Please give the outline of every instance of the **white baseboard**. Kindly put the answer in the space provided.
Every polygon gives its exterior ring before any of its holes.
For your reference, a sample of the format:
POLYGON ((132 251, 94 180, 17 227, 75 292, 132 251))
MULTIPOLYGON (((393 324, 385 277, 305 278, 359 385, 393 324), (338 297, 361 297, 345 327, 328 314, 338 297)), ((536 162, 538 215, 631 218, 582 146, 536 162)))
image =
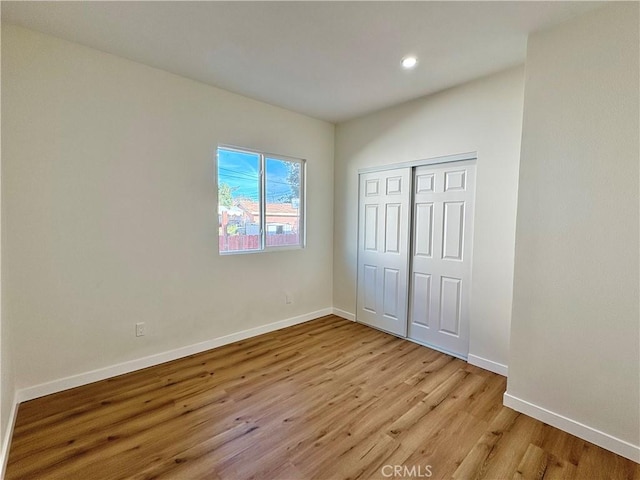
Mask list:
POLYGON ((355 314, 339 309, 334 307, 332 310, 334 315, 338 316, 345 319, 355 322, 356 321, 355 314))
POLYGON ((506 377, 508 374, 508 366, 503 364, 498 363, 472 354, 469 354, 467 358, 468 363, 475 366, 479 367, 506 377))
POLYGON ((4 479, 8 460, 11 443, 19 404, 17 392, 14 396, 12 407, 9 415, 9 419, 2 443, 2 447, 0 453, 0 479, 4 479))
POLYGON ((26 401, 109 378, 185 357, 238 341, 309 321, 333 313, 333 309, 329 307, 316 311, 231 334, 161 353, 74 375, 23 389, 17 392, 18 403, 26 401))
POLYGON ((591 427, 521 399, 505 392, 503 399, 504 405, 513 409, 564 431, 638 463, 640 463, 640 446, 632 444, 591 427))

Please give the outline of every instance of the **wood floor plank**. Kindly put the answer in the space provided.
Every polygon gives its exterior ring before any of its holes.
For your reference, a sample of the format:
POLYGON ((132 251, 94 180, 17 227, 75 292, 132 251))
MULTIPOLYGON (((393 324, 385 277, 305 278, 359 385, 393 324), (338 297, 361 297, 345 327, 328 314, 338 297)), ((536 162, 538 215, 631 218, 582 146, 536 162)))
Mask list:
POLYGON ((473 445, 486 429, 486 422, 480 421, 463 411, 456 411, 445 421, 438 422, 436 427, 427 431, 424 439, 417 436, 408 438, 412 443, 403 442, 404 447, 411 453, 402 463, 407 466, 422 465, 430 465, 434 478, 451 478, 452 473, 464 459, 473 445))
POLYGON ((323 472, 324 478, 354 479, 369 478, 375 473, 379 472, 385 460, 400 447, 400 443, 384 434, 380 433, 373 436, 364 438, 349 448, 336 451, 336 456, 325 456, 325 460, 313 469, 309 469, 307 464, 299 464, 301 469, 306 466, 307 478, 312 478, 318 472, 323 472))
POLYGON ((549 454, 541 448, 530 443, 513 477, 513 480, 541 480, 545 475, 549 462, 549 454))
POLYGON ((598 480, 613 479, 636 480, 640 479, 640 464, 636 464, 617 455, 613 455, 609 452, 595 445, 584 442, 583 449, 575 475, 576 479, 583 479, 598 480))
POLYGON ((423 362, 423 367, 404 381, 409 385, 416 387, 415 386, 425 381, 428 377, 437 372, 444 366, 453 361, 453 357, 441 354, 432 349, 429 355, 425 355, 423 362))
POLYGON ((417 404, 410 409, 395 422, 391 426, 387 434, 392 437, 401 440, 409 434, 419 424, 422 419, 430 414, 462 383, 469 374, 461 370, 457 370, 443 382, 427 395, 417 404))
POLYGON ((545 472, 543 478, 545 480, 578 480, 576 475, 577 466, 565 460, 558 458, 551 453, 547 453, 547 463, 545 472))
POLYGON ((431 392, 436 388, 451 375, 461 370, 466 371, 466 365, 464 361, 453 357, 445 356, 445 357, 438 368, 431 371, 431 373, 414 386, 417 388, 427 393, 431 392))
POLYGON ((486 474, 480 478, 492 480, 498 478, 508 479, 513 477, 525 454, 530 444, 539 442, 542 435, 544 424, 538 421, 524 415, 518 415, 511 428, 504 432, 490 456, 491 461, 487 466, 486 474))
POLYGON ((522 479, 557 479, 582 480, 603 479, 640 480, 639 465, 502 406, 506 380, 463 361, 367 327, 329 315, 316 320, 117 377, 27 402, 19 407, 5 479, 71 479, 120 480, 124 479, 291 480, 377 479, 425 476, 427 465, 433 479, 481 480, 522 479))
POLYGON ((476 480, 484 477, 492 459, 494 455, 494 450, 503 437, 513 426, 519 414, 508 408, 502 408, 499 413, 482 436, 474 446, 453 474, 453 478, 459 480, 476 480))

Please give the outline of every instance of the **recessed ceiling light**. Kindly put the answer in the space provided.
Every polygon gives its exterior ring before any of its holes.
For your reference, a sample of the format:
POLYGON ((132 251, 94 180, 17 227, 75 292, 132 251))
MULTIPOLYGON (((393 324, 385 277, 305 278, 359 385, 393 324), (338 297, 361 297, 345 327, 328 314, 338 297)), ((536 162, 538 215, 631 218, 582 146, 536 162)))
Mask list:
POLYGON ((414 68, 417 64, 417 58, 414 56, 407 56, 402 59, 401 64, 403 68, 408 69, 414 68))

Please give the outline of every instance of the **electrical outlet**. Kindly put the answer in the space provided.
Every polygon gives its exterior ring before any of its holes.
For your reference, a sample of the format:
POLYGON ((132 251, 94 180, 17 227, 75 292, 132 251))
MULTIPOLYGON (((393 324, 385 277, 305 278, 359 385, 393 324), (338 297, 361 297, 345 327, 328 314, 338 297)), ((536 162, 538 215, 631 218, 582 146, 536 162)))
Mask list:
POLYGON ((145 334, 145 323, 143 322, 138 322, 140 323, 136 323, 136 335, 137 337, 144 336, 145 334))
POLYGON ((292 294, 288 293, 285 293, 285 304, 292 304, 293 302, 293 298, 292 294))

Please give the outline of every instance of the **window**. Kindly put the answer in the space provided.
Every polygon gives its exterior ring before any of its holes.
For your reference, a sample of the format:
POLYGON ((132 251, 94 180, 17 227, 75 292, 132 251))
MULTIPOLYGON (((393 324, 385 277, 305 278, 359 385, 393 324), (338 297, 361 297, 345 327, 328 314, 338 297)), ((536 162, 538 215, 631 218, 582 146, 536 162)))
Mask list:
POLYGON ((304 182, 305 164, 304 160, 297 159, 229 147, 219 147, 217 153, 218 223, 219 221, 219 250, 220 254, 235 253, 243 253, 290 248, 300 248, 304 246, 304 182))

